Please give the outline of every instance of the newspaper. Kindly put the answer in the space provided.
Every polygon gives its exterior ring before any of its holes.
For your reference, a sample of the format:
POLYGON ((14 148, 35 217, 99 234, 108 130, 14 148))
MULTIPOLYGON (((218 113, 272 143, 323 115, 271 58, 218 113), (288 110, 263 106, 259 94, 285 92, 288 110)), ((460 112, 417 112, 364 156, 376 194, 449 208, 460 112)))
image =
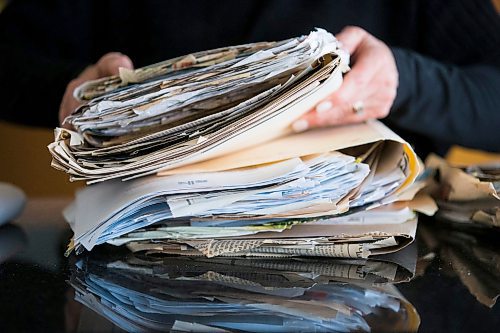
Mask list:
POLYGON ((438 213, 439 218, 465 225, 481 227, 500 227, 500 177, 499 172, 500 168, 498 165, 470 166, 463 169, 449 165, 446 161, 435 155, 430 155, 426 161, 426 165, 429 169, 429 172, 435 172, 434 178, 438 181, 429 180, 428 190, 437 198, 440 209, 438 213))
POLYGON ((52 165, 57 169, 67 172, 72 180, 84 180, 91 183, 117 178, 126 179, 154 173, 161 169, 169 169, 219 156, 267 141, 283 135, 290 130, 290 124, 341 85, 342 73, 348 69, 348 56, 340 50, 334 36, 319 28, 306 36, 280 42, 251 44, 178 58, 131 72, 122 71, 121 77, 112 77, 85 84, 77 90, 76 95, 82 98, 92 98, 65 120, 76 130, 56 129, 55 141, 48 146, 53 158, 52 165), (213 63, 211 55, 219 59, 213 63))
POLYGON ((108 242, 121 246, 127 238, 151 239, 180 238, 187 239, 245 235, 268 231, 280 232, 293 226, 280 224, 284 220, 296 219, 298 223, 324 216, 340 215, 355 209, 368 209, 398 200, 410 187, 419 171, 414 152, 398 137, 377 121, 347 127, 325 129, 287 136, 247 150, 162 173, 160 177, 154 176, 144 177, 126 182, 116 180, 92 185, 78 192, 75 203, 65 214, 75 233, 74 246, 90 250, 96 245, 108 242), (142 230, 155 224, 155 229, 142 230), (360 137, 352 133, 364 133, 360 137), (135 233, 126 237, 120 236, 135 233))
MULTIPOLYGON (((415 237, 417 222, 417 217, 410 209, 403 212, 396 212, 398 222, 391 224, 356 224, 349 222, 338 221, 334 218, 328 219, 320 219, 316 221, 296 225, 291 228, 278 233, 272 232, 263 232, 248 236, 234 237, 230 239, 215 238, 192 240, 184 239, 158 239, 136 240, 134 234, 108 242, 112 244, 126 244, 129 249, 134 252, 143 252, 149 255, 158 254, 216 257, 222 256, 265 257, 314 257, 353 258, 364 259, 374 255, 378 255, 397 251, 405 247, 413 241, 415 237)), ((360 214, 370 215, 371 211, 360 214)), ((385 212, 386 217, 392 215, 385 212)))

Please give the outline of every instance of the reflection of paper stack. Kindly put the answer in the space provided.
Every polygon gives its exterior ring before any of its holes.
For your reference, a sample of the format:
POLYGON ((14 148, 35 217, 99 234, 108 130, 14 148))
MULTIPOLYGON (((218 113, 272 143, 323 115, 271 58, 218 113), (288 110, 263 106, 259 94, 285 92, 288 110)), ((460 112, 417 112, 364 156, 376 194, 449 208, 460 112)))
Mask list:
POLYGON ((470 224, 453 224, 451 229, 449 224, 440 223, 434 224, 426 223, 422 225, 422 239, 430 250, 439 253, 439 259, 443 262, 450 264, 446 266, 450 269, 448 275, 454 272, 465 286, 469 289, 470 293, 481 303, 491 308, 495 305, 500 294, 500 246, 498 242, 499 234, 498 230, 494 230, 486 228, 471 228, 470 224))
MULTIPOLYGON (((365 280, 370 274, 378 274, 387 267, 377 266, 377 262, 354 260, 347 261, 337 260, 322 261, 310 260, 287 260, 263 259, 259 260, 183 258, 158 259, 131 256, 117 260, 108 258, 103 261, 90 258, 81 261, 71 275, 71 285, 75 288, 77 300, 113 322, 122 329, 134 331, 244 331, 281 332, 300 331, 304 332, 359 331, 416 331, 419 324, 418 315, 412 305, 400 297, 396 289, 389 285, 372 285, 365 280), (345 273, 351 272, 350 280, 345 273)), ((92 327, 87 323, 80 323, 81 326, 92 327)))

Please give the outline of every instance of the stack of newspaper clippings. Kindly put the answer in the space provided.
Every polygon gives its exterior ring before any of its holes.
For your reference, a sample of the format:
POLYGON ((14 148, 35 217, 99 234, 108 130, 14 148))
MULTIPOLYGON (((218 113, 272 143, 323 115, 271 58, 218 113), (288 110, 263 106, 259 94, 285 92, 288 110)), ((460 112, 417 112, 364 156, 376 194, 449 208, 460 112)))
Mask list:
POLYGON ((85 83, 75 91, 75 96, 85 103, 65 120, 74 130, 56 129, 54 142, 49 145, 54 167, 68 173, 72 180, 84 180, 90 185, 79 191, 73 204, 65 210, 65 215, 75 234, 68 251, 82 252, 100 244, 126 245, 131 250, 140 253, 215 257, 222 256, 244 256, 275 257, 308 256, 360 258, 398 250, 411 242, 415 235, 417 220, 414 210, 429 206, 429 202, 415 195, 418 189, 414 182, 419 172, 417 156, 406 142, 379 122, 373 121, 353 125, 294 133, 290 125, 341 86, 343 73, 348 71, 349 56, 340 49, 333 35, 318 28, 309 35, 277 42, 263 42, 194 53, 135 70, 121 70, 119 75, 85 83))

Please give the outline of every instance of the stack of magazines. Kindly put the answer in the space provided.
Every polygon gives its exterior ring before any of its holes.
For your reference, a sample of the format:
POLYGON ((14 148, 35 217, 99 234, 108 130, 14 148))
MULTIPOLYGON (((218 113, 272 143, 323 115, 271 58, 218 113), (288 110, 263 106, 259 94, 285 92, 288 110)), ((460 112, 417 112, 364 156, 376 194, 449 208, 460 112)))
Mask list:
POLYGON ((419 172, 419 165, 412 149, 406 142, 379 122, 374 121, 353 125, 294 133, 291 124, 342 85, 342 74, 348 70, 348 55, 339 49, 336 39, 329 32, 319 29, 305 36, 282 41, 250 44, 196 53, 135 70, 121 70, 119 75, 85 83, 75 91, 75 96, 86 102, 65 120, 74 130, 56 129, 54 142, 49 145, 54 167, 68 173, 72 180, 85 180, 90 185, 77 193, 76 200, 64 213, 75 234, 68 250, 84 251, 100 244, 126 245, 134 252, 197 256, 313 256, 366 258, 371 255, 399 250, 414 239, 417 217, 408 203, 416 192, 412 185, 419 172))

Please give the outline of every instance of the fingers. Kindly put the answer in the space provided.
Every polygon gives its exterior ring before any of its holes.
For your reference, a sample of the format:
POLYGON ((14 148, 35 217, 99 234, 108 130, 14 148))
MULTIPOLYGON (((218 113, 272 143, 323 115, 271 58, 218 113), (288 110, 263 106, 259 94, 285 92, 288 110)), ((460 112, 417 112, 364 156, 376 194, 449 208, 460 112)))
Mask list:
POLYGON ((344 80, 341 87, 337 93, 342 100, 349 100, 354 95, 359 94, 359 90, 370 85, 370 84, 378 74, 381 65, 384 60, 379 53, 378 46, 368 39, 359 44, 357 50, 358 55, 354 61, 350 71, 344 76, 344 80))
POLYGON ((390 110, 394 96, 390 91, 384 92, 377 90, 372 90, 369 94, 370 88, 367 86, 364 92, 354 96, 352 98, 341 103, 335 103, 333 98, 326 99, 321 102, 312 110, 303 116, 292 125, 293 131, 300 132, 312 128, 355 123, 361 122, 370 119, 378 119, 386 117, 390 110), (362 108, 358 107, 355 111, 355 104, 361 104, 362 108))
POLYGON ((95 66, 88 66, 90 67, 83 71, 81 75, 77 78, 71 81, 66 88, 60 107, 59 112, 59 122, 62 127, 69 129, 72 127, 67 123, 63 122, 81 103, 73 97, 73 92, 79 85, 95 76, 90 72, 97 70, 89 68, 95 66))
POLYGON ((69 129, 71 126, 63 121, 81 104, 81 103, 73 97, 73 91, 80 85, 89 80, 95 80, 106 76, 117 75, 121 66, 129 69, 133 69, 133 64, 130 58, 127 56, 117 52, 111 52, 102 56, 96 64, 88 67, 75 79, 70 82, 66 88, 59 110, 59 121, 62 126, 69 129))
POLYGON ((99 78, 99 72, 96 66, 94 65, 90 65, 81 72, 79 76, 70 82, 70 84, 77 82, 83 83, 84 82, 90 80, 94 80, 99 78))
POLYGON ((376 45, 377 40, 370 35, 364 30, 358 27, 349 26, 343 29, 336 37, 342 42, 344 48, 350 53, 357 55, 352 57, 352 62, 351 70, 345 75, 340 89, 331 96, 333 103, 337 105, 346 103, 351 105, 355 97, 360 98, 359 94, 368 95, 373 91, 366 91, 367 88, 374 88, 369 85, 376 73, 378 68, 377 64, 376 45))
POLYGON ((99 77, 109 76, 113 75, 117 75, 119 72, 119 68, 122 67, 129 69, 133 69, 133 63, 129 57, 123 54, 116 52, 107 53, 107 54, 100 58, 96 65, 96 68, 98 72, 99 77))
POLYGON ((330 126, 357 123, 371 119, 381 118, 385 117, 388 113, 391 105, 385 96, 377 93, 367 96, 358 96, 358 99, 353 102, 339 105, 332 104, 331 100, 325 100, 319 104, 315 109, 310 111, 291 125, 295 132, 301 132, 313 128, 327 127, 330 126), (362 107, 356 111, 354 105, 361 103, 362 107))
POLYGON ((361 28, 353 26, 346 26, 341 32, 336 35, 336 37, 342 44, 342 48, 346 50, 349 54, 353 54, 358 46, 361 42, 368 34, 366 31, 361 28))
POLYGON ((389 112, 395 97, 398 83, 398 75, 395 61, 389 48, 383 43, 360 28, 354 27, 347 27, 338 34, 337 38, 343 43, 343 47, 352 54, 353 65, 351 71, 346 74, 340 88, 292 125, 294 130, 299 132, 310 128, 334 125, 355 123, 374 118, 385 118, 389 112), (362 101, 364 107, 362 112, 355 112, 354 104, 362 101))
POLYGON ((331 108, 323 110, 320 106, 325 105, 331 105, 330 101, 327 100, 319 104, 319 105, 315 110, 311 110, 297 121, 293 123, 292 127, 295 132, 301 132, 313 128, 324 127, 341 124, 344 124, 352 122, 359 122, 363 120, 362 115, 353 114, 352 106, 345 105, 339 106, 332 106, 331 108))
POLYGON ((293 124, 293 128, 297 133, 310 128, 324 127, 336 125, 360 122, 370 118, 371 112, 374 109, 375 105, 367 105, 363 101, 363 110, 359 112, 354 112, 353 103, 347 103, 335 105, 331 100, 324 100, 323 102, 319 103, 316 109, 310 111, 293 124))

